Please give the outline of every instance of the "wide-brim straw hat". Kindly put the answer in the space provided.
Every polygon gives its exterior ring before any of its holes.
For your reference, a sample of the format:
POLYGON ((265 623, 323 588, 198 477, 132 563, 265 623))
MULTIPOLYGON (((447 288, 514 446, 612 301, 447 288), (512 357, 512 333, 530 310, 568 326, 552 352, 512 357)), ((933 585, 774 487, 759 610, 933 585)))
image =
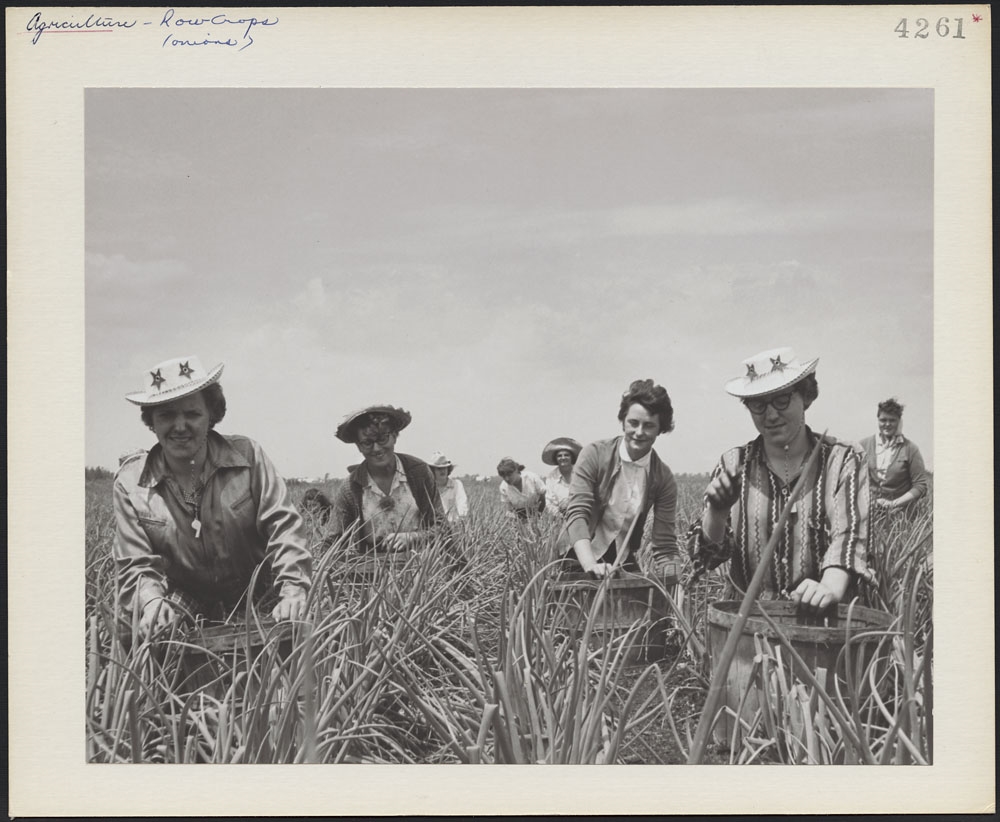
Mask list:
POLYGON ((454 463, 449 459, 440 451, 435 451, 432 455, 429 465, 433 468, 447 468, 450 474, 454 467, 454 463))
POLYGON ((357 442, 356 435, 361 418, 366 415, 375 413, 384 414, 390 417, 396 432, 401 431, 411 423, 411 414, 403 409, 387 405, 373 405, 347 415, 337 428, 335 434, 337 438, 346 443, 353 444, 357 442))
POLYGON ((146 387, 143 391, 128 393, 125 399, 139 406, 151 406, 166 403, 193 394, 218 381, 225 366, 220 363, 210 370, 206 370, 197 356, 192 355, 172 359, 161 362, 148 371, 144 371, 141 380, 146 387))
POLYGON ((806 362, 801 362, 790 347, 782 347, 761 352, 743 361, 746 372, 743 376, 728 381, 725 386, 726 392, 735 397, 748 398, 770 394, 792 385, 815 371, 819 357, 806 362))
POLYGON ((544 448, 541 457, 543 463, 556 466, 557 462, 556 458, 559 452, 564 451, 570 451, 574 463, 582 450, 582 444, 572 438, 566 437, 558 437, 550 441, 544 448))

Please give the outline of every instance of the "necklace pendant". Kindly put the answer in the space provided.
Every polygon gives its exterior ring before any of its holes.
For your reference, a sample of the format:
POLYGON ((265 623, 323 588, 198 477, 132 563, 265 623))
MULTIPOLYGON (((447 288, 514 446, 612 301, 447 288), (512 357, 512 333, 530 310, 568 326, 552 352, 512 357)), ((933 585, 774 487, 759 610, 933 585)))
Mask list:
POLYGON ((202 526, 202 524, 199 519, 195 518, 192 522, 192 527, 194 531, 194 535, 196 539, 200 537, 200 533, 202 526))

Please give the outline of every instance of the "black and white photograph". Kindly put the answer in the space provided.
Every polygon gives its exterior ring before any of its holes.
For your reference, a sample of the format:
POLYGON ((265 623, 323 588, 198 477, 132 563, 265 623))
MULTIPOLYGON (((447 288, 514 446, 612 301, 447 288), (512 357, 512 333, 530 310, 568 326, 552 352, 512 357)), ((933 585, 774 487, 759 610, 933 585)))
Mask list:
MULTIPOLYGON (((955 304, 989 298, 989 253, 953 260, 942 229, 986 218, 955 208, 955 158, 941 149, 959 104, 927 82, 787 75, 783 81, 640 78, 634 66, 610 60, 605 81, 575 80, 541 60, 530 83, 505 65, 491 83, 425 56, 426 82, 399 82, 407 61, 372 74, 322 67, 320 84, 293 70, 280 82, 214 65, 229 17, 146 10, 150 26, 170 32, 156 63, 187 61, 179 74, 116 83, 108 71, 78 83, 74 229, 59 237, 75 269, 36 282, 65 312, 29 318, 16 265, 9 280, 13 362, 45 334, 65 333, 44 379, 29 380, 40 403, 64 377, 72 387, 65 433, 76 445, 56 461, 72 510, 38 509, 36 464, 17 461, 27 481, 10 496, 12 534, 32 533, 21 503, 55 520, 54 556, 73 556, 55 585, 70 604, 57 629, 74 666, 62 733, 70 767, 116 781, 125 764, 267 765, 289 787, 315 778, 318 764, 362 812, 472 812, 461 791, 437 807, 428 786, 449 790, 458 764, 610 765, 621 807, 670 813, 652 783, 674 792, 694 772, 708 792, 720 776, 749 787, 761 779, 738 765, 814 765, 820 769, 766 770, 768 785, 836 780, 837 793, 896 782, 915 786, 954 766, 957 683, 992 659, 992 601, 976 602, 984 636, 959 620, 958 580, 992 571, 991 479, 969 450, 991 415, 989 382, 990 314, 955 304), (386 778, 422 786, 384 797, 386 778), (179 19, 203 41, 176 41, 179 19), (648 766, 713 766, 688 772, 648 766)), ((525 804, 504 805, 505 777, 471 771, 495 812, 594 812, 591 770, 517 769, 525 804), (568 797, 530 801, 555 786, 568 797)), ((302 10, 256 11, 240 41, 249 66, 302 10)), ((934 37, 960 49, 986 7, 927 15, 934 37)), ((56 19, 25 14, 38 38, 31 48, 87 47, 56 19)), ((360 26, 351 49, 387 48, 385 21, 348 17, 360 26)), ((920 15, 885 14, 889 47, 916 36, 920 15)), ((187 770, 198 784, 251 779, 230 767, 187 770)), ((172 778, 173 768, 129 770, 128 788, 172 778)), ((904 790, 849 810, 913 808, 904 790)), ((290 793, 287 813, 344 813, 290 793)), ((466 23, 500 46, 510 41, 470 10, 466 23)), ((45 442, 47 410, 22 429, 24 442, 45 442)), ((33 206, 23 214, 31 226, 59 218, 33 206)), ((16 551, 9 572, 39 564, 16 551)), ((992 741, 978 763, 992 774, 992 741)))

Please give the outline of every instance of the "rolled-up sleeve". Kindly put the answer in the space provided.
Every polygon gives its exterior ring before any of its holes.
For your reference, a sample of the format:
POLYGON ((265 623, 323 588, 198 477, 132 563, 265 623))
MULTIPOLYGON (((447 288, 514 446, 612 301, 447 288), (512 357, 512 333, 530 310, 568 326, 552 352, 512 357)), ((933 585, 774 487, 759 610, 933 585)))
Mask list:
MULTIPOLYGON (((686 537, 686 547, 693 566, 692 583, 705 573, 717 567, 731 558, 736 550, 736 538, 731 526, 731 519, 727 521, 723 539, 719 542, 711 542, 703 531, 701 515, 690 524, 686 537)), ((709 484, 724 470, 726 457, 722 457, 712 472, 709 484)), ((709 503, 705 499, 702 514, 709 503)))
POLYGON ((465 517, 468 513, 468 505, 467 496, 463 485, 460 480, 455 480, 455 508, 456 514, 460 517, 465 517))
POLYGON ((828 465, 828 469, 837 468, 836 482, 829 484, 827 493, 828 545, 822 560, 821 571, 829 567, 838 567, 846 569, 866 578, 870 577, 867 561, 867 552, 869 517, 869 473, 863 453, 855 448, 844 448, 844 453, 839 465, 828 465))
POLYGON ((275 582, 281 586, 281 593, 285 594, 290 586, 297 586, 306 590, 310 587, 312 570, 312 557, 307 548, 304 522, 292 503, 286 484, 260 446, 254 442, 253 449, 252 482, 258 491, 257 527, 261 537, 265 539, 275 575, 275 582))
POLYGON ((140 521, 127 489, 121 480, 116 480, 113 489, 113 508, 116 525, 116 531, 112 551, 119 578, 120 601, 124 607, 131 609, 136 603, 140 611, 152 600, 163 597, 167 586, 165 558, 155 553, 140 521))

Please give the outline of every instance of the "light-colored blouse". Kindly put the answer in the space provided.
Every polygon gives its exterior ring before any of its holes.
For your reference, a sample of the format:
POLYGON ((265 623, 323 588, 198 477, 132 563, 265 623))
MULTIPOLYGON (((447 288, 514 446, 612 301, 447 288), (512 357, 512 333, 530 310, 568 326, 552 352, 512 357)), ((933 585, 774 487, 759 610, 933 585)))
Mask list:
POLYGON ((460 480, 449 477, 446 484, 443 488, 439 486, 439 490, 443 507, 449 522, 454 522, 468 515, 468 505, 466 493, 460 480))
POLYGON ((545 483, 546 487, 546 496, 547 504, 554 506, 552 510, 556 511, 564 516, 569 500, 570 480, 564 477, 558 465, 546 477, 545 483))
POLYGON ((400 460, 397 455, 395 473, 392 479, 389 493, 385 494, 370 475, 362 492, 362 513, 365 520, 370 524, 373 534, 376 538, 398 533, 420 530, 419 511, 400 460))
POLYGON ((609 500, 592 539, 592 549, 596 559, 601 559, 614 541, 619 548, 626 544, 629 528, 640 510, 644 499, 652 450, 638 460, 631 460, 623 437, 619 447, 619 458, 621 462, 621 469, 613 484, 609 500))
POLYGON ((499 490, 501 499, 509 509, 514 510, 518 509, 533 512, 538 511, 542 499, 546 493, 545 485, 542 479, 536 474, 531 471, 521 470, 522 487, 520 491, 505 481, 502 481, 499 490))

